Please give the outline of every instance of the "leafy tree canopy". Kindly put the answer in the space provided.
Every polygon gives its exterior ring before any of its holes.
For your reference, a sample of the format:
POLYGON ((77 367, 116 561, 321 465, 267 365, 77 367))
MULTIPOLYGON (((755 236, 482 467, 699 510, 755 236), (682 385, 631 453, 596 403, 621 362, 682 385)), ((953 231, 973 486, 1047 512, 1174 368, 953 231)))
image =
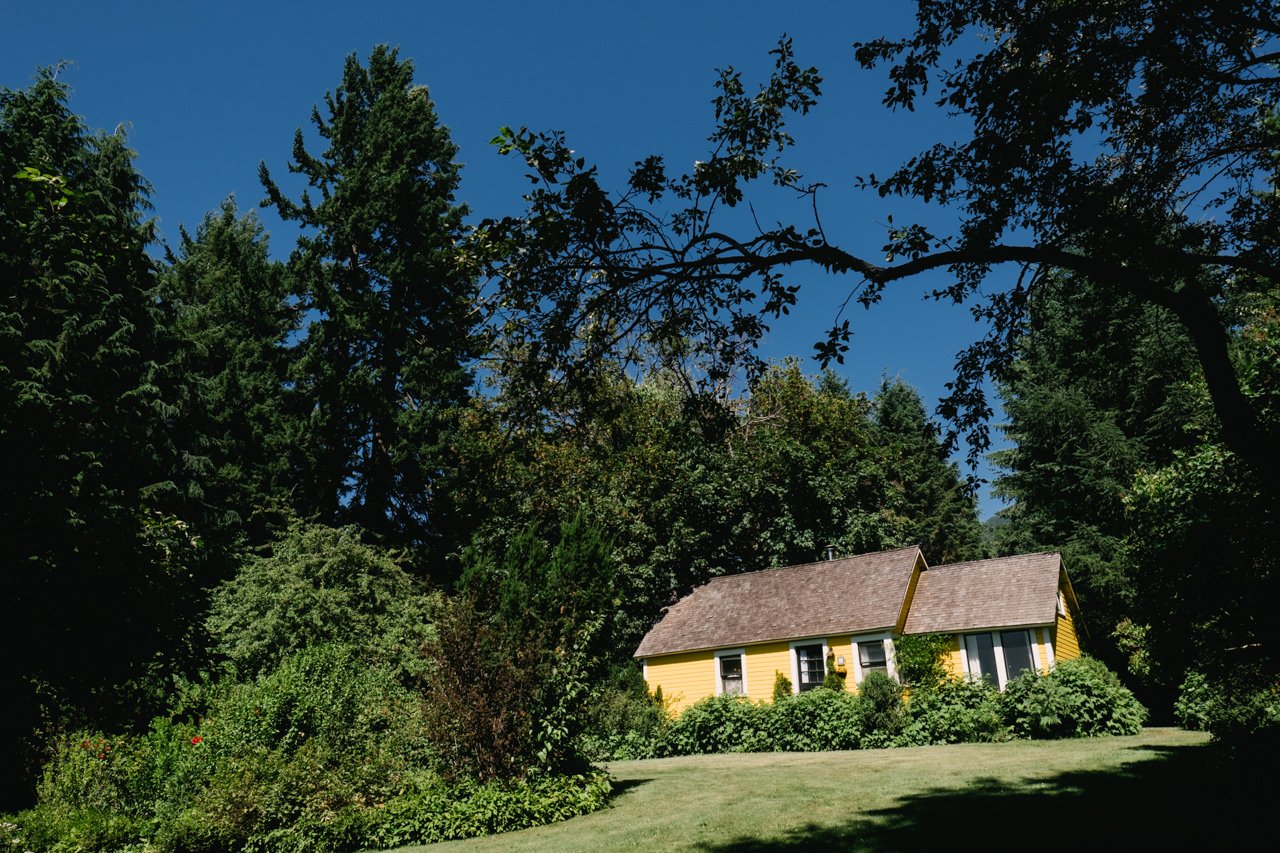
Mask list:
POLYGON ((239 679, 251 679, 273 670, 291 654, 307 647, 330 643, 350 644, 383 666, 402 672, 417 670, 418 650, 428 637, 435 603, 394 555, 361 542, 358 530, 296 523, 272 546, 270 556, 250 557, 236 575, 212 591, 208 628, 215 650, 231 662, 239 679))
MULTIPOLYGON (((789 121, 818 102, 822 77, 797 61, 790 40, 781 40, 770 80, 752 92, 733 68, 720 72, 710 156, 686 174, 670 174, 660 155, 637 162, 621 192, 607 193, 593 167, 571 150, 561 134, 506 130, 494 141, 527 161, 534 186, 525 216, 495 222, 481 235, 495 249, 521 246, 496 269, 508 300, 526 319, 507 330, 530 339, 525 351, 537 368, 567 370, 635 334, 662 342, 692 336, 703 345, 716 371, 728 363, 754 359, 750 348, 797 297, 784 272, 798 263, 858 277, 856 300, 870 307, 890 285, 929 269, 947 269, 955 278, 934 297, 969 304, 990 332, 958 356, 957 378, 938 411, 969 438, 971 461, 989 446, 984 378, 1007 369, 1030 294, 1050 269, 1068 270, 1171 312, 1191 340, 1228 448, 1258 470, 1274 471, 1272 435, 1247 397, 1229 355, 1229 328, 1217 309, 1226 290, 1253 291, 1276 278, 1275 152, 1280 78, 1275 73, 1280 19, 1269 0, 1233 3, 1132 0, 1103 4, 918 0, 915 32, 902 40, 878 39, 856 44, 855 57, 864 68, 888 67, 887 108, 910 109, 925 98, 970 120, 974 132, 960 141, 934 143, 886 177, 866 176, 862 184, 884 196, 908 196, 958 209, 964 222, 954 234, 934 233, 920 224, 891 224, 880 261, 871 261, 830 242, 821 222, 817 188, 785 165, 789 121), (814 220, 731 234, 722 228, 719 211, 742 203, 751 184, 762 179, 814 199, 814 220), (993 273, 1005 263, 1022 270, 1010 284, 993 273)), ((845 321, 816 346, 822 360, 841 359, 850 331, 845 321)))
POLYGON ((475 279, 460 249, 464 208, 453 199, 459 178, 455 147, 438 118, 426 88, 413 83, 413 63, 399 59, 395 50, 380 45, 363 66, 354 54, 347 58, 341 83, 312 114, 312 123, 328 147, 316 155, 308 151, 301 129, 296 132, 289 171, 305 176, 307 187, 296 201, 287 197, 263 163, 259 172, 270 203, 284 219, 315 233, 302 237, 288 267, 309 320, 291 378, 309 408, 300 441, 310 457, 301 461, 298 489, 305 511, 329 522, 355 522, 390 545, 424 547, 449 533, 447 490, 438 487, 450 464, 451 412, 466 400, 471 382, 469 363, 477 344, 473 335, 475 279))

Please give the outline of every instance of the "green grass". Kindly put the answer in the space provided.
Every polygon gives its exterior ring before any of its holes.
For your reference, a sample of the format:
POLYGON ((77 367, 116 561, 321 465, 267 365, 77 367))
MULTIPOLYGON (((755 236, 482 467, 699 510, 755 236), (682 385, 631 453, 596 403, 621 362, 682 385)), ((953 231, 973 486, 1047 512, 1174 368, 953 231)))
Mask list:
POLYGON ((1230 841, 1242 843, 1273 820, 1269 783, 1253 782, 1200 734, 1173 729, 1148 729, 1138 736, 1063 741, 965 745, 851 752, 718 755, 611 764, 618 791, 611 808, 559 824, 487 838, 433 845, 430 851, 575 851, 672 849, 701 851, 986 849, 1003 850, 1214 848, 1230 841))

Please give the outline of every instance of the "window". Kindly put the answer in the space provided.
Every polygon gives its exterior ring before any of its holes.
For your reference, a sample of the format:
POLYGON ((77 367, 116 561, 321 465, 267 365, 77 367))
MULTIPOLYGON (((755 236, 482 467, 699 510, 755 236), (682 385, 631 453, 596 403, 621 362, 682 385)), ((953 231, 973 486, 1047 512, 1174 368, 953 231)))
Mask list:
POLYGON ((964 639, 969 674, 986 680, 1002 690, 1009 681, 1027 671, 1036 670, 1034 646, 1030 632, 1026 630, 1008 631, 967 635, 964 639))
POLYGON ((888 673, 887 658, 883 641, 875 641, 858 643, 859 660, 863 679, 871 671, 876 670, 888 673))
POLYGON ((796 658, 796 671, 798 675, 798 691, 803 692, 821 686, 825 677, 824 645, 820 644, 795 646, 794 651, 796 658))
POLYGON ((717 659, 719 670, 719 694, 741 695, 745 693, 743 671, 743 656, 737 653, 719 655, 717 659))
POLYGON ((1027 671, 1033 671, 1035 667, 1033 660, 1033 650, 1029 632, 1024 630, 1004 632, 1000 634, 1003 649, 1006 673, 1008 679, 1013 679, 1027 671))

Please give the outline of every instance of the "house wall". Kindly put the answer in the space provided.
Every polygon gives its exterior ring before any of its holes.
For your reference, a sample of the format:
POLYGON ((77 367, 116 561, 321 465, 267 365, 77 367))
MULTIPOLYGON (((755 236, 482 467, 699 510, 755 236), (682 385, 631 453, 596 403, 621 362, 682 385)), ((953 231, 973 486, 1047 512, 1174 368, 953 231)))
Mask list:
POLYGON ((1056 636, 1054 644, 1055 659, 1059 661, 1076 658, 1081 655, 1081 651, 1073 614, 1069 605, 1064 614, 1058 614, 1054 632, 1056 636))
POLYGON ((1032 628, 1032 632, 1036 650, 1037 659, 1036 664, 1041 674, 1045 674, 1049 671, 1048 653, 1046 649, 1046 644, 1051 641, 1050 630, 1047 628, 1032 628))
MULTIPOLYGON (((717 692, 715 650, 649 657, 645 661, 645 675, 648 688, 651 692, 660 686, 670 709, 677 714, 696 702, 717 692)), ((754 701, 771 701, 777 672, 795 683, 790 640, 746 646, 744 650, 744 673, 746 697, 754 701)), ((831 653, 846 658, 845 670, 852 676, 853 669, 851 637, 846 635, 824 639, 831 653)), ((821 642, 824 638, 816 638, 813 642, 821 642)))
POLYGON ((949 676, 956 678, 962 678, 966 675, 961 654, 961 635, 955 634, 950 637, 950 646, 943 656, 943 662, 949 676))
POLYGON ((746 694, 751 700, 771 700, 776 672, 780 672, 789 679, 793 679, 792 672, 790 646, 787 641, 745 647, 746 694))
MULTIPOLYGON (((651 692, 660 686, 671 710, 677 713, 702 698, 715 692, 715 663, 713 651, 707 650, 647 658, 645 664, 646 681, 651 692)), ((748 686, 753 686, 748 674, 748 686)))

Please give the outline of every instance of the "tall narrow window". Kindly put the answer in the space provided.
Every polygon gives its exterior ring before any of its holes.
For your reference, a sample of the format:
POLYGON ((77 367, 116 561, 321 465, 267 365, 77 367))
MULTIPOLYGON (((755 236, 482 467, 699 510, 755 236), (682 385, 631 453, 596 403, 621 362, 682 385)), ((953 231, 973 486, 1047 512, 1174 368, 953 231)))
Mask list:
POLYGON ((967 650, 970 673, 981 677, 989 682, 993 686, 1000 687, 999 674, 992 634, 971 634, 965 638, 967 650))
POLYGON ((883 641, 878 640, 866 642, 858 642, 859 661, 864 679, 870 671, 877 670, 887 673, 887 659, 883 641))
POLYGON ((1012 679, 1027 671, 1034 671, 1033 650, 1031 644, 1029 632, 1024 630, 1002 632, 1000 636, 1004 655, 1007 678, 1012 679))
POLYGON ((743 663, 741 655, 723 655, 718 658, 720 670, 720 690, 721 694, 740 695, 744 693, 743 680, 743 663))
POLYGON ((794 647, 797 660, 798 690, 802 692, 821 686, 825 677, 825 664, 822 644, 794 647))

